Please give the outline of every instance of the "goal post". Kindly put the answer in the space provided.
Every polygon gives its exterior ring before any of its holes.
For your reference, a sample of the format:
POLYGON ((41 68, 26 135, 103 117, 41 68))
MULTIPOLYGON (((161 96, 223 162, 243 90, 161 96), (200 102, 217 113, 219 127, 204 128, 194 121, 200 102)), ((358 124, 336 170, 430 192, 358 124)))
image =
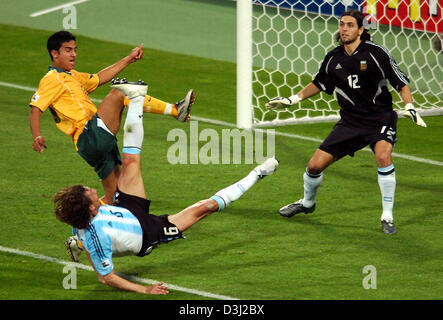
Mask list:
POLYGON ((239 0, 237 3, 237 86, 237 128, 249 129, 252 127, 253 119, 253 109, 251 104, 253 91, 252 88, 252 26, 252 0, 239 0))
MULTIPOLYGON (((244 128, 285 125, 287 124, 332 121, 339 119, 339 107, 334 96, 323 92, 287 109, 274 111, 265 109, 266 102, 277 96, 287 97, 296 93, 311 81, 318 71, 324 56, 337 45, 334 37, 338 31, 338 19, 347 9, 359 9, 366 15, 366 26, 375 42, 387 48, 399 65, 409 78, 415 106, 422 115, 443 115, 443 53, 442 48, 443 21, 442 14, 443 0, 237 0, 237 127, 244 128)), ((393 97, 394 109, 398 110, 404 107, 399 94, 390 86, 393 97)))

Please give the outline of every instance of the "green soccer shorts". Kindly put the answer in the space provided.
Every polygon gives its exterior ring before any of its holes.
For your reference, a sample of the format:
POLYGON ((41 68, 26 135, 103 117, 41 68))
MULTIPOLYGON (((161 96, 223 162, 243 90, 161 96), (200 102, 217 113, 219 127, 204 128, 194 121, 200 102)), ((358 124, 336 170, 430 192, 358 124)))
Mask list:
POLYGON ((101 180, 103 180, 108 177, 115 167, 122 164, 121 157, 117 144, 117 139, 106 126, 96 113, 91 120, 86 123, 83 133, 79 137, 77 143, 78 152, 83 159, 85 159, 88 164, 93 167, 101 180))

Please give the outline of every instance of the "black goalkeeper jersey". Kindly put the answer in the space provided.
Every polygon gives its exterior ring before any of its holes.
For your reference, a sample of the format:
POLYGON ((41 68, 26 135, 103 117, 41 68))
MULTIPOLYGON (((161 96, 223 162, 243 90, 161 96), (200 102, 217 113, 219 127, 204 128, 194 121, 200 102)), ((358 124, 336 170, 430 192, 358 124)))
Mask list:
POLYGON ((387 86, 387 80, 398 91, 404 86, 409 84, 409 80, 399 68, 395 61, 386 48, 369 41, 365 41, 360 44, 352 55, 348 55, 343 45, 337 47, 328 53, 324 59, 320 69, 313 82, 318 88, 329 94, 336 92, 338 102, 341 108, 340 113, 342 121, 357 125, 376 126, 388 124, 397 116, 392 107, 392 97, 387 86))

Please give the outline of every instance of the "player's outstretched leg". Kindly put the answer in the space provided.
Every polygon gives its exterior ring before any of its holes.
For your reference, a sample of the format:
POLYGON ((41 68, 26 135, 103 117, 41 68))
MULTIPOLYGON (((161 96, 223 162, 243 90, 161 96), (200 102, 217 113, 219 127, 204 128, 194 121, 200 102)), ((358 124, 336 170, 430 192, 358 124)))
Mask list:
POLYGON ((143 198, 147 198, 141 173, 140 156, 144 136, 143 117, 143 104, 147 90, 147 86, 143 81, 133 82, 129 82, 124 79, 122 80, 113 80, 112 87, 122 91, 125 95, 131 99, 129 105, 124 126, 123 147, 123 172, 120 177, 118 183, 119 190, 125 193, 143 198))
POLYGON ((116 78, 118 79, 112 79, 111 83, 111 87, 119 90, 124 93, 129 100, 132 100, 133 98, 141 96, 144 97, 146 96, 148 88, 148 86, 144 81, 140 80, 136 82, 130 82, 125 79, 120 79, 116 78))
MULTIPOLYGON (((143 112, 165 115, 171 116, 182 122, 185 122, 191 119, 190 118, 191 108, 195 101, 196 97, 195 91, 191 89, 187 93, 185 97, 181 100, 175 103, 169 103, 148 95, 145 95, 143 105, 143 112)), ((126 96, 124 100, 124 105, 127 106, 129 105, 131 98, 126 96)), ((126 79, 116 79, 115 81, 126 81, 126 79)))
POLYGON ((178 115, 176 117, 179 121, 184 122, 188 121, 190 118, 191 107, 195 101, 195 97, 196 97, 195 93, 192 89, 190 90, 189 90, 184 99, 176 103, 174 106, 177 110, 178 115))
POLYGON ((230 186, 219 191, 211 198, 217 201, 219 207, 218 211, 220 211, 242 196, 250 187, 260 180, 269 175, 273 173, 277 170, 279 162, 274 157, 269 158, 263 163, 252 170, 249 175, 244 178, 236 183, 230 186))
POLYGON ((189 228, 198 221, 216 211, 222 211, 234 201, 238 199, 257 182, 267 176, 273 174, 277 169, 280 162, 273 157, 267 159, 264 163, 254 168, 247 176, 235 183, 219 191, 209 199, 200 201, 176 214, 168 217, 169 221, 175 225, 182 232, 189 228))

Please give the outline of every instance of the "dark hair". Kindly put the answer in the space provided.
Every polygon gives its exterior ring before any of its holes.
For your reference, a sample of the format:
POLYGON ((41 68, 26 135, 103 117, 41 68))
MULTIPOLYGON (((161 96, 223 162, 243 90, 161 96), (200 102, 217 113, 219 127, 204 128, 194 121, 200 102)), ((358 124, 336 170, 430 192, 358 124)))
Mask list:
MULTIPOLYGON (((355 18, 357 22, 358 28, 364 27, 365 16, 361 11, 353 9, 352 9, 343 13, 340 19, 345 16, 350 16, 355 18)), ((360 37, 361 41, 369 41, 371 40, 371 36, 367 30, 365 27, 360 37)), ((336 41, 340 43, 340 35, 338 32, 336 36, 336 41)))
POLYGON ((51 58, 52 61, 53 59, 51 52, 52 50, 56 50, 58 51, 64 42, 68 42, 72 40, 76 40, 75 36, 71 33, 67 31, 62 30, 55 33, 50 36, 47 41, 47 49, 49 54, 51 58))
POLYGON ((54 195, 55 214, 57 219, 74 227, 80 229, 85 229, 88 225, 90 218, 90 211, 89 207, 92 203, 90 199, 85 194, 86 188, 81 185, 74 185, 69 187, 64 188, 54 195))

